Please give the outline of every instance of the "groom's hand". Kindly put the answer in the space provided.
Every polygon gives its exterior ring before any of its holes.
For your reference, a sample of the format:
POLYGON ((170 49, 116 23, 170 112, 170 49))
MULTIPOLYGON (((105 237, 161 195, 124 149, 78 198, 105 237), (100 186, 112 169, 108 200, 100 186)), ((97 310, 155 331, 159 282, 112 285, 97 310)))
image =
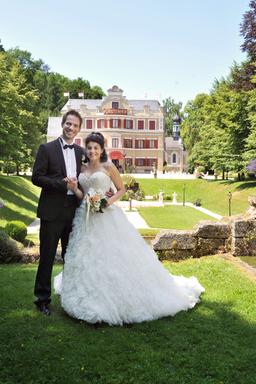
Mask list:
POLYGON ((76 178, 67 178, 67 189, 72 191, 74 192, 76 191, 78 187, 78 183, 76 178))

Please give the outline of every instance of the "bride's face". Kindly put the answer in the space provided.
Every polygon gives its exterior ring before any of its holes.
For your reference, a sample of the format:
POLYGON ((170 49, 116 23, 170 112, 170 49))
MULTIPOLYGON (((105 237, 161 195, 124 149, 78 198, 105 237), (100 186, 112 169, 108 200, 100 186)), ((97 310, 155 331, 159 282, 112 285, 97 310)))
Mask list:
POLYGON ((91 161, 100 161, 100 157, 103 151, 103 150, 99 144, 92 141, 87 144, 86 149, 87 156, 90 162, 91 161))

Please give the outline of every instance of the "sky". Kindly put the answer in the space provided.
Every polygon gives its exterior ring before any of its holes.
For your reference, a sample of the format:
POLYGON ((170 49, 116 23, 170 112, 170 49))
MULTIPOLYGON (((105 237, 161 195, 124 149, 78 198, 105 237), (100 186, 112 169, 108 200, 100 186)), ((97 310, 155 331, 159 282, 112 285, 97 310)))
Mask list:
POLYGON ((200 93, 209 92, 215 79, 227 76, 234 61, 241 63, 246 57, 240 48, 243 41, 239 31, 243 15, 249 8, 249 0, 129 0, 123 1, 107 0, 0 0, 1 19, 0 24, 0 39, 5 49, 17 47, 29 51, 34 59, 42 59, 54 71, 73 79, 79 77, 88 80, 92 86, 99 85, 105 93, 115 84, 122 88, 127 99, 156 99, 160 101, 168 97, 184 104, 200 93))

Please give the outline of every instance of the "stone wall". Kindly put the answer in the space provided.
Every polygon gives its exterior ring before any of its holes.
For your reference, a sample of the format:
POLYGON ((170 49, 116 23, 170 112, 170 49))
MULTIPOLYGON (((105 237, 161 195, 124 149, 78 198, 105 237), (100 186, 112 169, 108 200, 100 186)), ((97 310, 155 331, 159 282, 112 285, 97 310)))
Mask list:
POLYGON ((244 216, 236 216, 229 218, 225 218, 219 222, 205 221, 200 222, 193 230, 175 230, 161 231, 152 242, 153 248, 158 254, 160 259, 183 259, 191 257, 198 257, 206 255, 211 255, 219 253, 230 253, 236 256, 251 256, 256 255, 256 197, 249 197, 250 208, 244 216))

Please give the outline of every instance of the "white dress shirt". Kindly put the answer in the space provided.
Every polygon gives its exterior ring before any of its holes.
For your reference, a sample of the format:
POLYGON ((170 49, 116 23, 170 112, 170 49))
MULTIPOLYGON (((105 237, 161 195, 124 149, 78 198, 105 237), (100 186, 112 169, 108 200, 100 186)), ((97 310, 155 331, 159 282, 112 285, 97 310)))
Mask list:
MULTIPOLYGON (((77 176, 77 165, 76 160, 74 147, 73 149, 69 148, 64 149, 64 145, 71 145, 67 143, 66 142, 62 136, 60 139, 60 141, 63 154, 68 178, 76 178, 77 176)), ((73 195, 74 194, 72 191, 68 190, 67 194, 69 195, 73 195)))

